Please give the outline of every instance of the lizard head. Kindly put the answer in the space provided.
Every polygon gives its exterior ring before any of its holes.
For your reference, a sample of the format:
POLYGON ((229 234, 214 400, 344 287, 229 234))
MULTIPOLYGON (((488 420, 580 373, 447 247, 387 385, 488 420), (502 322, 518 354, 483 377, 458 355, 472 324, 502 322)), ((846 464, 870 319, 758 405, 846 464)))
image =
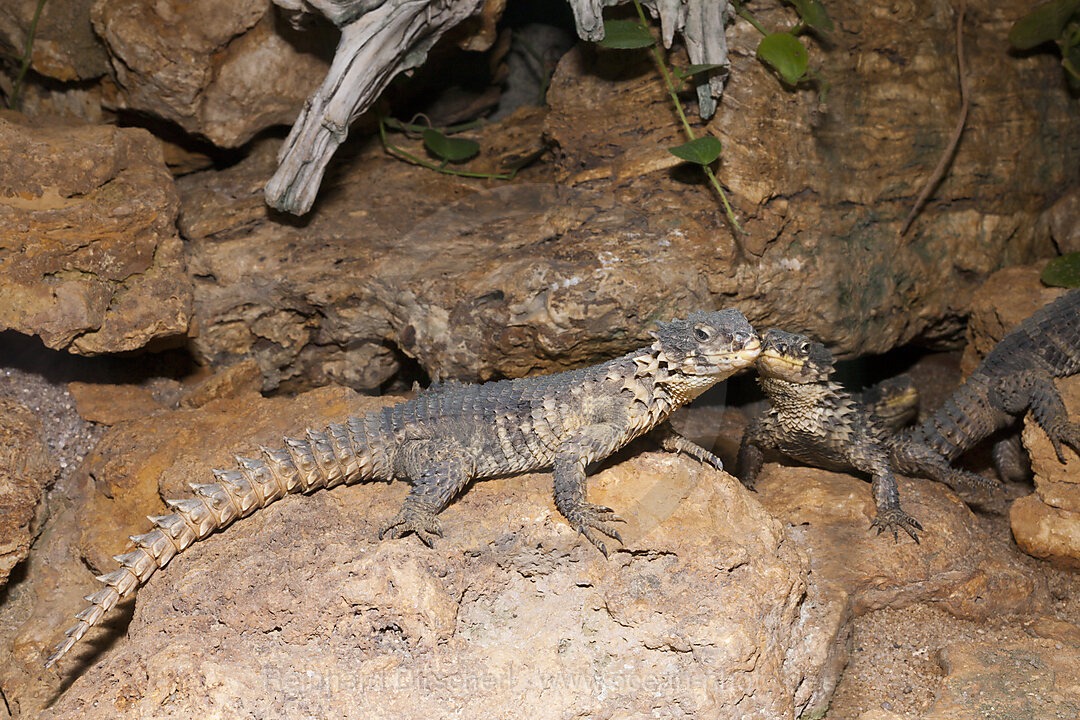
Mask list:
POLYGON ((694 311, 688 318, 659 324, 658 329, 650 333, 653 338, 651 366, 663 365, 671 376, 692 376, 710 379, 710 385, 753 363, 760 351, 761 343, 755 331, 743 315, 735 308, 711 312, 694 311))
POLYGON ((807 336, 783 331, 775 328, 766 331, 762 343, 763 347, 756 363, 760 374, 802 384, 826 380, 834 369, 834 358, 828 349, 822 344, 810 340, 807 336))

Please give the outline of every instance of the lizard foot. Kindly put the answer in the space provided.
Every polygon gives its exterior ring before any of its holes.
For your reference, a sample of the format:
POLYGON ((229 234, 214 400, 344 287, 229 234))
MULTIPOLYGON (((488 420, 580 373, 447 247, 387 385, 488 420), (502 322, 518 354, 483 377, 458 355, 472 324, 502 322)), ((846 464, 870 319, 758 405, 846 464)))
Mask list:
POLYGON ((898 530, 904 530, 918 545, 920 542, 916 531, 924 530, 919 522, 910 516, 899 507, 891 507, 879 511, 875 519, 870 525, 871 529, 876 528, 878 536, 885 531, 891 530, 894 537, 894 542, 898 542, 898 530))
POLYGON ((596 546, 604 556, 608 558, 608 552, 604 543, 596 532, 601 533, 622 543, 621 534, 609 523, 620 522, 625 524, 626 520, 620 517, 610 508, 589 503, 583 503, 566 515, 572 527, 596 546))
POLYGON ((442 531, 434 513, 407 506, 401 508, 395 517, 381 528, 378 535, 380 541, 385 536, 392 538, 398 538, 412 532, 428 547, 433 547, 434 536, 442 537, 442 531))
POLYGON ((1080 425, 1070 422, 1061 422, 1050 429, 1047 434, 1052 444, 1058 459, 1063 465, 1066 461, 1063 452, 1063 444, 1068 445, 1080 456, 1080 425))

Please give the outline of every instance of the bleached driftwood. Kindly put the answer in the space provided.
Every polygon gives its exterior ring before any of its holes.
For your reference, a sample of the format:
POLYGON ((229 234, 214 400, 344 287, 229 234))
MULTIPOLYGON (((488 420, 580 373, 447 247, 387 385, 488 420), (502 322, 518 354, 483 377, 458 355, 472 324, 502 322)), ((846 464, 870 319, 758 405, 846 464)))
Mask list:
MULTIPOLYGON (((729 64, 725 27, 734 14, 734 7, 726 0, 643 0, 642 4, 649 10, 653 17, 660 17, 663 44, 669 49, 676 33, 681 35, 692 64, 714 64, 722 67, 697 88, 699 112, 703 118, 709 118, 714 114, 723 90, 729 64)), ((570 0, 579 37, 594 42, 604 38, 602 7, 623 3, 628 0, 570 0)))
POLYGON ((350 123, 368 108, 397 74, 422 65, 430 49, 444 32, 481 9, 483 0, 353 0, 349 2, 329 0, 275 0, 276 4, 290 10, 316 10, 341 27, 342 35, 330 69, 322 84, 306 102, 279 154, 277 170, 267 183, 264 192, 267 203, 277 209, 296 214, 305 214, 313 204, 327 165, 337 148, 346 139, 350 123))
MULTIPOLYGON (((277 209, 296 214, 305 214, 313 204, 326 168, 337 147, 346 139, 350 122, 369 108, 389 82, 399 73, 421 66, 431 48, 446 30, 483 10, 484 0, 273 0, 278 6, 296 13, 320 13, 343 30, 332 66, 318 90, 308 99, 280 152, 278 169, 265 186, 266 203, 277 209)), ((698 88, 699 109, 703 117, 711 117, 722 92, 728 64, 728 52, 724 29, 733 12, 728 0, 645 0, 644 5, 660 20, 664 45, 670 47, 676 33, 682 34, 692 64, 712 63, 723 67, 698 88)), ((579 37, 594 42, 603 38, 602 8, 625 0, 571 0, 579 37)))

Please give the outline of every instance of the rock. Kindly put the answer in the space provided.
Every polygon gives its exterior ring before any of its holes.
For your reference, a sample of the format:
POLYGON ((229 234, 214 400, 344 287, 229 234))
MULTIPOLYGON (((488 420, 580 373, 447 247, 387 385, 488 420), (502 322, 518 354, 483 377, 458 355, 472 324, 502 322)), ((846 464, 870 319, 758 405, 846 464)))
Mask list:
MULTIPOLYGON (((804 687, 820 687, 821 656, 810 653, 841 635, 808 600, 804 559, 782 529, 734 479, 683 457, 635 448, 591 478, 590 499, 616 507, 627 520, 625 542, 608 561, 575 534, 552 506, 550 475, 536 474, 476 483, 441 516, 445 537, 431 550, 412 538, 379 542, 378 528, 396 509, 407 489, 400 484, 366 484, 285 499, 206 540, 174 560, 140 592, 127 639, 100 651, 105 632, 76 650, 63 674, 80 675, 43 717, 69 718, 94 706, 111 717, 206 716, 228 707, 256 714, 286 714, 300 702, 317 716, 347 705, 355 717, 382 716, 391 703, 399 717, 436 716, 458 706, 478 718, 505 717, 509 707, 552 718, 552 708, 604 716, 688 712, 699 718, 730 715, 794 719, 804 687), (77 658, 97 661, 93 668, 80 668, 77 658)), ((92 567, 105 567, 127 533, 146 526, 137 515, 161 510, 160 496, 186 495, 186 485, 261 443, 275 444, 282 431, 317 425, 391 401, 360 397, 339 388, 325 388, 291 399, 249 395, 132 421, 112 429, 82 470, 99 480, 73 514, 82 530, 81 553, 92 567)), ((0 673, 8 678, 67 625, 54 602, 37 604, 17 636, 18 653, 0 673)), ((11 681, 17 700, 45 694, 11 681)), ((63 542, 68 533, 51 530, 48 543, 63 542)), ((74 582, 84 591, 92 584, 85 575, 74 582)))
POLYGON ((44 490, 55 474, 55 468, 49 460, 40 422, 29 409, 14 400, 0 397, 0 587, 5 584, 14 566, 26 558, 37 529, 33 527, 39 501, 44 490))
POLYGON ((150 389, 136 385, 120 385, 97 383, 70 382, 67 386, 75 399, 77 411, 84 420, 110 426, 165 410, 166 406, 156 400, 150 389))
MULTIPOLYGON (((580 48, 564 57, 551 81, 546 135, 555 145, 556 181, 615 193, 616 201, 643 210, 659 222, 702 228, 692 239, 712 256, 692 258, 707 282, 710 298, 737 297, 751 321, 807 332, 845 355, 879 353, 912 340, 955 343, 970 294, 988 274, 1001 267, 1052 254, 1040 214, 1048 206, 1028 153, 1000 151, 1024 146, 1023 134, 1059 136, 1068 148, 1062 156, 1037 160, 1067 187, 1068 164, 1080 148, 1080 133, 1063 129, 1070 123, 1067 93, 1048 94, 1025 78, 1053 77, 1055 68, 1023 62, 999 51, 1009 27, 1028 5, 1012 0, 979 16, 980 37, 965 46, 969 67, 993 68, 1009 79, 971 74, 972 93, 993 93, 998 99, 971 112, 964 141, 935 197, 903 240, 896 233, 947 143, 959 105, 954 54, 955 15, 948 3, 894 5, 886 12, 866 3, 841 2, 828 5, 838 28, 830 48, 814 48, 833 83, 826 108, 819 108, 814 91, 786 92, 753 52, 762 35, 740 18, 728 32, 733 68, 717 116, 696 133, 716 136, 725 146, 717 176, 728 190, 747 235, 733 236, 722 217, 719 201, 707 185, 685 182, 699 177, 683 167, 659 174, 679 162, 666 149, 685 141, 650 58, 580 48), (1054 106, 1041 118, 1023 109, 1034 98, 1054 106), (979 212, 948 198, 979 197, 979 212), (1032 125, 1024 132, 1013 123, 1019 116, 1032 125), (986 182, 986 164, 995 164, 994 179, 986 182)), ((791 26, 790 8, 754 8, 754 13, 767 28, 791 26)))
POLYGON ((177 209, 176 191, 155 140, 143 130, 81 125, 31 126, 17 114, 0 115, 0 150, 7 160, 0 184, 0 231, 7 240, 0 250, 0 328, 39 335, 48 347, 85 355, 133 350, 187 333, 191 310, 191 287, 184 271, 180 241, 174 225, 177 209))
POLYGON ((1047 213, 1047 217, 1050 233, 1055 245, 1062 255, 1080 251, 1080 188, 1073 188, 1060 197, 1047 213))
POLYGON ((250 393, 258 393, 263 379, 258 365, 252 359, 236 363, 201 381, 188 391, 181 400, 181 406, 191 408, 201 407, 211 401, 224 398, 233 398, 250 393))
POLYGON ((875 511, 869 483, 851 475, 804 467, 789 467, 766 462, 756 486, 761 501, 772 514, 790 525, 789 535, 810 557, 812 573, 818 576, 818 582, 834 584, 849 594, 850 612, 856 615, 887 607, 903 607, 917 603, 932 603, 960 618, 982 621, 1003 614, 1034 611, 1049 604, 1046 578, 1012 561, 1009 542, 982 528, 971 511, 948 487, 929 481, 898 477, 902 507, 925 527, 918 545, 901 535, 899 543, 869 530, 875 511))
POLYGON ((327 69, 329 55, 334 43, 324 26, 315 26, 305 35, 294 30, 274 12, 269 0, 248 0, 224 4, 205 0, 191 3, 147 3, 140 0, 97 0, 92 9, 93 25, 108 49, 118 91, 109 101, 111 107, 146 113, 175 123, 188 132, 203 136, 220 147, 239 147, 258 132, 273 125, 290 123, 327 69))
MULTIPOLYGON (((182 214, 201 332, 195 351, 213 367, 251 356, 267 376, 266 387, 304 388, 332 381, 374 390, 396 374, 410 355, 429 376, 475 380, 565 369, 630 349, 645 340, 650 323, 702 307, 737 305, 756 324, 809 332, 843 355, 879 353, 913 340, 956 345, 972 289, 998 267, 1053 254, 1041 217, 1047 195, 1067 185, 1080 137, 1066 94, 1045 93, 1038 83, 1061 74, 1051 57, 1016 58, 1000 52, 1001 41, 975 40, 968 63, 990 73, 972 80, 986 101, 973 110, 970 132, 938 193, 903 242, 894 236, 951 131, 953 120, 941 111, 941 97, 954 98, 956 64, 938 48, 953 41, 953 14, 940 4, 920 17, 906 4, 880 19, 872 5, 846 2, 832 13, 844 28, 842 46, 828 56, 835 81, 827 114, 820 114, 812 92, 786 93, 752 55, 757 38, 740 20, 733 31, 735 69, 722 107, 706 129, 726 141, 721 175, 750 234, 736 240, 726 228, 713 193, 666 150, 682 140, 649 57, 577 49, 563 58, 552 78, 548 110, 520 119, 542 127, 551 157, 506 185, 440 175, 386 158, 381 150, 358 142, 350 155, 339 153, 315 211, 300 221, 262 209, 258 192, 275 167, 271 142, 236 167, 181 178, 182 214), (1035 157, 999 149, 1022 147, 1030 136, 1062 143, 1035 157), (890 34, 867 43, 856 30, 880 21, 890 34), (975 198, 993 213, 976 212, 952 197, 975 198), (1023 111, 1035 91, 1046 112, 1023 111)), ((1021 5, 1014 1, 985 11, 986 33, 1004 32, 1021 5)), ((474 134, 482 146, 517 121, 512 117, 474 134)))
POLYGON ((1074 651, 1062 652, 1062 644, 1049 640, 1031 638, 1005 644, 965 643, 950 646, 941 653, 940 661, 946 673, 941 693, 931 709, 920 720, 981 720, 988 717, 1025 719, 1070 718, 1080 714, 1080 691, 1074 679, 1080 676, 1080 654, 1074 651))
POLYGON ((62 3, 41 2, 37 0, 9 0, 0 7, 0 48, 6 57, 21 58, 25 50, 27 38, 36 13, 41 5, 34 33, 31 58, 31 68, 35 73, 64 82, 93 80, 107 71, 107 57, 104 47, 94 33, 90 20, 90 8, 95 0, 66 0, 62 3))
POLYGON ((1023 551, 1035 557, 1048 559, 1067 567, 1080 568, 1080 513, 1059 509, 1040 500, 1036 493, 1016 499, 1011 505, 1009 516, 1014 538, 1023 551))

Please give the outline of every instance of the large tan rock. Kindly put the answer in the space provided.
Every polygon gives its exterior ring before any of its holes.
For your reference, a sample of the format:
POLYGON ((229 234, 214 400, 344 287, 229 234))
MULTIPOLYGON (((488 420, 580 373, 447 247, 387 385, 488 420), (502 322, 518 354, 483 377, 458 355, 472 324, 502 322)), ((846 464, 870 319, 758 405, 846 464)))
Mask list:
POLYGON ((788 532, 807 553, 819 582, 836 584, 849 596, 850 611, 856 615, 888 607, 903 607, 917 603, 933 603, 957 617, 981 621, 1004 614, 1035 612, 1047 605, 1049 596, 1046 579, 1014 560, 1009 542, 984 529, 970 509, 947 487, 930 481, 898 478, 902 507, 923 525, 919 545, 902 535, 898 543, 889 535, 878 535, 869 528, 876 512, 869 483, 851 475, 804 467, 789 467, 767 462, 756 486, 762 502, 769 511, 792 526, 788 532))
MULTIPOLYGON (((551 81, 548 110, 517 115, 476 133, 481 146, 503 157, 516 128, 518 155, 531 150, 536 140, 522 137, 517 122, 543 135, 552 152, 509 186, 446 176, 386 158, 381 148, 357 142, 353 154, 337 156, 314 211, 300 222, 262 209, 261 186, 275 168, 274 147, 262 147, 233 169, 182 178, 182 226, 196 287, 200 355, 213 366, 253 356, 268 376, 268 385, 305 386, 333 381, 361 389, 377 388, 401 368, 402 354, 414 357, 430 376, 482 379, 562 369, 640 344, 652 320, 736 302, 754 323, 808 331, 845 355, 881 352, 915 339, 956 344, 972 290, 997 268, 1053 253, 1041 216, 1050 196, 1069 184, 1080 148, 1080 133, 1067 94, 1043 91, 1061 75, 1051 57, 1017 58, 1001 52, 1007 27, 1024 5, 1014 0, 986 9, 968 55, 979 100, 950 173, 906 239, 894 236, 951 130, 956 68, 950 52, 954 16, 945 2, 917 12, 909 2, 883 14, 872 4, 846 2, 830 10, 842 28, 833 51, 823 51, 834 84, 824 113, 810 91, 786 92, 752 54, 758 36, 740 20, 733 28, 733 76, 716 118, 703 130, 724 139, 726 150, 719 170, 749 235, 732 236, 713 192, 666 150, 682 140, 668 100, 647 56, 579 48, 562 59, 551 81), (1045 153, 1020 152, 1033 136, 1050 144, 1045 153), (874 44, 862 40, 873 25, 874 44), (1037 95, 1040 113, 1028 110, 1037 95)), ((783 24, 783 10, 762 8, 766 22, 783 24)), ((496 164, 480 159, 477 168, 496 170, 496 164)))
POLYGON ((163 163, 158 143, 144 130, 88 125, 56 125, 31 127, 21 116, 11 113, 0 116, 0 152, 6 160, 0 183, 0 231, 5 239, 0 248, 0 328, 39 335, 46 346, 83 355, 136 350, 156 340, 186 335, 191 311, 191 285, 185 273, 175 222, 178 204, 173 181, 163 163))
POLYGON ((13 567, 27 557, 32 539, 32 526, 43 491, 55 474, 56 469, 49 460, 40 422, 26 407, 11 399, 0 397, 0 587, 5 584, 13 567))
MULTIPOLYGON (((568 712, 638 716, 669 708, 709 717, 795 718, 807 703, 807 688, 818 688, 827 649, 841 633, 833 616, 809 602, 805 560, 777 522, 731 477, 681 457, 652 451, 644 442, 591 479, 590 499, 616 507, 628 520, 622 545, 607 560, 572 531, 552 505, 550 475, 536 474, 477 483, 441 515, 445 537, 431 550, 412 537, 380 543, 377 527, 395 512, 407 489, 400 485, 368 484, 287 498, 193 547, 140 591, 128 638, 107 646, 108 629, 96 631, 45 684, 54 687, 68 673, 80 675, 45 717, 74 717, 96 708, 112 717, 191 717, 226 712, 287 715, 299 708, 322 717, 347 706, 351 717, 383 717, 390 706, 398 717, 432 717, 458 706, 479 719, 526 711, 537 717, 561 717, 568 712)), ((161 496, 186 495, 186 483, 210 476, 208 471, 306 424, 318 426, 385 403, 338 388, 325 388, 291 399, 243 395, 124 423, 113 428, 81 470, 100 481, 47 531, 42 558, 82 532, 78 553, 93 567, 105 568, 128 534, 146 526, 138 515, 161 511, 161 496)), ((47 695, 32 665, 81 604, 57 582, 86 591, 94 584, 84 571, 74 578, 47 577, 36 590, 39 600, 13 640, 16 651, 0 668, 5 693, 29 713, 47 695), (46 601, 51 584, 59 599, 46 601)))
POLYGON ((237 147, 268 126, 290 123, 328 68, 325 58, 332 49, 334 40, 326 35, 326 28, 317 26, 305 36, 291 29, 287 21, 276 14, 268 0, 245 0, 228 3, 205 0, 183 3, 148 3, 141 0, 97 0, 92 9, 93 26, 107 46, 118 92, 106 101, 114 108, 135 110, 165 119, 222 147, 237 147))

